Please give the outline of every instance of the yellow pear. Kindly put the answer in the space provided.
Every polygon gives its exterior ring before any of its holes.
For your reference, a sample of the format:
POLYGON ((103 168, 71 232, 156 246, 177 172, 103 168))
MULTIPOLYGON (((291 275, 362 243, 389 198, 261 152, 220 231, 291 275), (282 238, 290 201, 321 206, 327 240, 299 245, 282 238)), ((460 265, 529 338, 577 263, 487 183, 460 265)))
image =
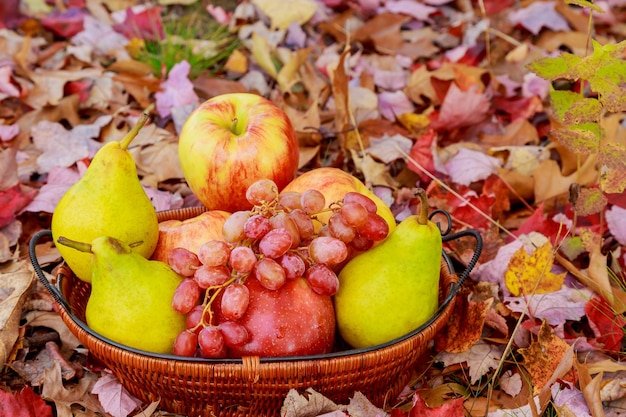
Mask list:
POLYGON ((442 248, 442 239, 439 228, 432 222, 428 220, 428 207, 425 191, 420 189, 415 192, 421 198, 421 213, 407 217, 377 246, 356 256, 346 264, 339 274, 339 288, 334 297, 337 325, 340 334, 347 343, 356 348, 368 347, 387 342, 413 331, 433 316, 437 309, 442 248))
POLYGON ((146 259, 132 250, 130 246, 113 237, 103 236, 94 239, 91 244, 72 241, 60 235, 58 242, 69 249, 88 254, 92 261, 91 292, 85 311, 87 324, 92 330, 113 341, 134 348, 157 353, 173 353, 174 342, 178 334, 185 330, 185 315, 176 312, 172 307, 172 297, 182 278, 164 262, 146 259))
MULTIPOLYGON (((150 117, 147 109, 137 124, 120 142, 108 142, 97 152, 81 179, 69 188, 57 204, 51 220, 51 229, 55 243, 61 234, 75 241, 90 242, 98 236, 112 236, 126 243, 142 242, 132 249, 146 258, 151 256, 157 244, 159 231, 157 218, 155 209, 145 192, 138 177, 135 162, 127 147, 150 117)), ((77 277, 86 282, 90 281, 91 271, 90 267, 91 255, 58 245, 59 252, 77 277)))

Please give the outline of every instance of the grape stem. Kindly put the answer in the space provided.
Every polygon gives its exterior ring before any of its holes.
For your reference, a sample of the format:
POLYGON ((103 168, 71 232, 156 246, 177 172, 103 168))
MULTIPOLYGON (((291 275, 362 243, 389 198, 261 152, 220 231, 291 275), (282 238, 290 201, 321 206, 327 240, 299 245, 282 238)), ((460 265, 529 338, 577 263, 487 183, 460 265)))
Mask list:
POLYGON ((417 220, 420 225, 427 225, 428 221, 428 211, 429 213, 428 201, 425 189, 421 188, 415 188, 414 195, 420 199, 420 205, 421 203, 420 211, 418 215, 417 220))

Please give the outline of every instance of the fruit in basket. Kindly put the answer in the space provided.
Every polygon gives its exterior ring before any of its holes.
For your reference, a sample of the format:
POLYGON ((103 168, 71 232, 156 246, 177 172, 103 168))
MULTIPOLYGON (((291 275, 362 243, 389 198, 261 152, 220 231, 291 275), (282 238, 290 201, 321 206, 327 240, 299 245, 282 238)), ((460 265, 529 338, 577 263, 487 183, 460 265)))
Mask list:
POLYGON ((165 263, 146 259, 132 250, 130 246, 117 239, 107 236, 98 237, 90 243, 77 242, 60 235, 58 242, 71 250, 76 250, 89 255, 92 261, 91 292, 85 311, 87 325, 98 334, 126 346, 155 353, 172 353, 174 340, 181 331, 185 329, 185 316, 175 311, 171 305, 172 297, 182 278, 165 263))
MULTIPOLYGON (((51 229, 55 243, 60 235, 77 241, 90 242, 98 236, 112 236, 126 243, 142 242, 133 247, 133 251, 147 258, 151 256, 157 244, 158 236, 158 222, 156 212, 140 182, 133 157, 127 147, 150 117, 147 109, 139 121, 120 142, 107 142, 94 156, 88 168, 80 180, 68 189, 57 205, 52 216, 51 229)), ((83 281, 90 282, 91 272, 91 254, 77 251, 62 245, 57 245, 59 252, 77 277, 83 281)))
MULTIPOLYGON (((297 356, 330 352, 334 344, 335 326, 335 315, 331 298, 315 293, 303 277, 287 281, 279 290, 265 289, 257 279, 248 279, 244 285, 249 289, 250 299, 247 309, 242 318, 236 321, 246 329, 249 335, 246 343, 240 346, 229 347, 231 357, 251 356, 271 357, 282 356, 297 356)), ((224 315, 223 307, 217 310, 218 321, 224 322, 229 320, 221 320, 224 315)))
MULTIPOLYGON (((348 192, 357 192, 373 200, 377 208, 376 213, 385 219, 389 226, 389 231, 392 231, 396 225, 395 219, 389 207, 378 197, 373 193, 357 178, 341 169, 329 167, 323 167, 308 171, 299 176, 289 183, 281 192, 283 194, 294 192, 301 193, 309 189, 321 192, 324 196, 327 203, 331 203, 337 201, 341 201, 348 192)), ((322 224, 327 224, 332 212, 326 212, 316 215, 322 224)), ((319 228, 319 222, 316 227, 319 228)))
POLYGON ((201 245, 208 240, 213 239, 222 239, 222 227, 224 222, 231 214, 220 210, 209 210, 189 219, 181 220, 166 220, 159 223, 159 235, 157 245, 150 259, 163 261, 167 261, 167 255, 170 250, 177 247, 181 247, 196 253, 201 245))
POLYGON ((428 205, 424 189, 418 189, 416 193, 421 201, 420 213, 406 218, 397 227, 382 243, 370 250, 359 254, 347 263, 339 274, 339 287, 334 299, 338 330, 344 340, 355 348, 367 347, 387 342, 413 331, 433 316, 437 309, 442 248, 442 240, 439 228, 428 219, 428 205))
POLYGON ((302 193, 291 193, 289 205, 279 194, 277 185, 266 178, 253 183, 247 190, 246 197, 254 208, 235 212, 225 221, 222 230, 224 240, 210 240, 204 243, 196 254, 181 248, 170 251, 167 261, 175 270, 194 281, 195 285, 186 280, 179 286, 171 301, 177 312, 187 314, 187 329, 177 337, 173 353, 184 356, 219 357, 226 354, 236 357, 243 355, 284 356, 326 353, 332 348, 335 331, 335 316, 331 297, 336 293, 339 283, 335 270, 354 253, 354 241, 360 247, 373 245, 371 238, 384 239, 389 229, 385 219, 371 212, 376 203, 361 194, 356 198, 347 194, 344 199, 327 206, 323 194, 315 190, 306 190, 302 193), (342 228, 326 228, 318 233, 314 232, 313 218, 326 210, 332 212, 331 218, 347 217, 342 228), (361 236, 345 231, 350 228, 367 231, 361 236), (197 303, 197 287, 205 292, 197 303))
POLYGON ((299 147, 294 128, 284 111, 270 101, 256 94, 244 93, 232 93, 217 96, 206 101, 193 111, 185 123, 179 137, 179 157, 182 170, 188 184, 198 199, 209 209, 218 209, 232 212, 251 208, 251 204, 246 200, 246 190, 255 180, 266 179, 273 180, 280 190, 295 177, 299 161, 299 147))

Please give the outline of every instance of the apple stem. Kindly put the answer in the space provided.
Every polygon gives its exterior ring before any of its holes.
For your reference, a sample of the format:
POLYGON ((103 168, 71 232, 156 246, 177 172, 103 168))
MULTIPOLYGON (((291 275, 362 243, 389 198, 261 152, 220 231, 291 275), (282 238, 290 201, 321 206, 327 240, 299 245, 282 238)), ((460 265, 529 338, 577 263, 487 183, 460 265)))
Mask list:
POLYGON ((234 117, 232 120, 231 129, 230 129, 233 134, 238 135, 239 135, 238 126, 238 121, 239 121, 237 117, 234 117))
POLYGON ((72 240, 63 236, 59 236, 57 240, 58 243, 72 248, 82 252, 91 252, 91 244, 72 240))
POLYGON ((134 127, 124 136, 120 142, 120 149, 127 149, 130 144, 150 118, 150 113, 155 107, 154 102, 145 109, 134 127))
POLYGON ((415 188, 414 195, 420 199, 420 205, 421 205, 417 220, 419 224, 424 225, 428 224, 428 215, 429 210, 427 197, 426 192, 423 188, 415 188))

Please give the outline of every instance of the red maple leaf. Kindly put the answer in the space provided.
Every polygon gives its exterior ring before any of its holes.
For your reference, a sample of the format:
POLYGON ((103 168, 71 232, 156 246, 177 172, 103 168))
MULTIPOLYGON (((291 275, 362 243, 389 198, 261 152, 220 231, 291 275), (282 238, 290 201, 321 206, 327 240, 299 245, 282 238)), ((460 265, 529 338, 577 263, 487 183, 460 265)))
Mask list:
POLYGON ((116 31, 123 34, 129 39, 136 38, 147 40, 160 40, 165 37, 161 15, 161 6, 148 8, 136 14, 130 7, 126 9, 126 15, 123 23, 112 26, 116 31))
POLYGON ((458 398, 436 407, 429 407, 424 400, 420 397, 418 393, 415 393, 413 399, 413 407, 406 413, 398 409, 393 409, 391 412, 390 417, 461 417, 465 416, 465 411, 463 406, 464 402, 464 398, 458 398))
POLYGON ((53 415, 51 406, 47 404, 43 399, 33 392, 31 388, 27 386, 20 391, 15 393, 5 392, 0 389, 0 416, 23 417, 52 417, 53 415))
POLYGON ((599 297, 593 297, 585 306, 585 312, 596 337, 595 342, 602 348, 607 351, 617 353, 620 351, 622 339, 624 338, 624 328, 626 321, 623 316, 616 314, 605 300, 599 297))
POLYGON ((10 223, 18 212, 32 201, 38 191, 34 190, 24 193, 19 183, 4 191, 0 191, 0 228, 10 223))
MULTIPOLYGON (((432 145, 437 135, 436 131, 433 129, 429 129, 426 133, 421 136, 414 144, 409 153, 411 159, 415 161, 433 175, 435 172, 435 168, 432 151, 432 145)), ((430 182, 430 177, 425 174, 413 163, 409 160, 408 168, 416 173, 420 174, 420 180, 426 183, 430 182)))

